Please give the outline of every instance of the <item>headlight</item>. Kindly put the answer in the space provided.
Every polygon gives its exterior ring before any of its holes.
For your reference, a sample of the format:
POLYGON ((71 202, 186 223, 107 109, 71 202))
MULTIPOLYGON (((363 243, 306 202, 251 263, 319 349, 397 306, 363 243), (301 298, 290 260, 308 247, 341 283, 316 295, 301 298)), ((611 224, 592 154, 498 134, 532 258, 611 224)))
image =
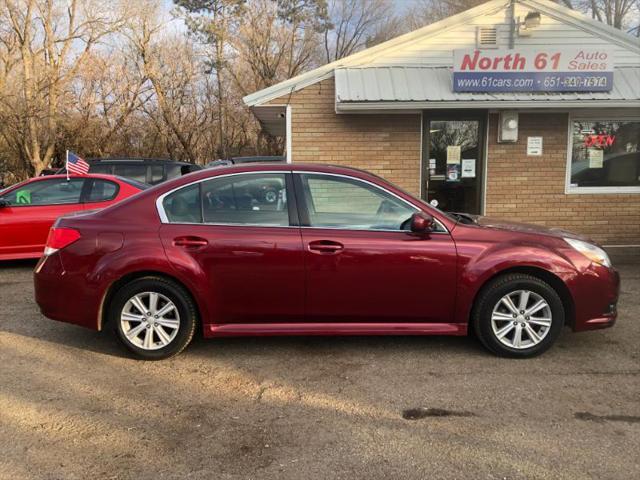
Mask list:
POLYGON ((606 267, 611 267, 611 263, 608 254, 602 249, 592 244, 582 241, 576 239, 568 238, 563 239, 576 250, 583 254, 592 261, 606 267))

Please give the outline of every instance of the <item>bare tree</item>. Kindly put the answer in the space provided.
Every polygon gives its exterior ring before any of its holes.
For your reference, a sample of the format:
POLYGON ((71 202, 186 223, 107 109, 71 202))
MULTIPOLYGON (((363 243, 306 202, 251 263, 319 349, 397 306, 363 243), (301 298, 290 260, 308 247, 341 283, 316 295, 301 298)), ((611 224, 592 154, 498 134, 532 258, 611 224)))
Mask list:
POLYGON ((236 54, 236 62, 229 68, 229 72, 233 77, 241 95, 263 88, 296 75, 319 64, 319 40, 316 19, 311 17, 311 12, 307 12, 307 21, 301 11, 292 14, 279 8, 273 0, 254 0, 245 14, 244 20, 233 43, 236 54))
POLYGON ((66 91, 98 41, 115 30, 119 22, 101 2, 89 0, 82 1, 70 0, 64 6, 57 2, 45 0, 4 0, 2 8, 11 28, 11 33, 20 51, 21 73, 21 117, 19 129, 23 131, 20 141, 21 154, 27 159, 33 172, 37 174, 49 164, 54 153, 58 133, 60 114, 66 91))
POLYGON ((327 63, 350 55, 357 51, 388 39, 398 34, 398 30, 401 28, 392 2, 388 0, 331 0, 329 11, 329 23, 324 32, 324 50, 327 63))
POLYGON ((591 15, 591 17, 618 29, 637 30, 639 21, 640 7, 638 0, 561 0, 560 3, 569 8, 578 10, 591 15))
POLYGON ((405 15, 406 21, 412 31, 417 29, 474 7, 486 2, 483 0, 414 0, 413 5, 411 5, 405 15))
POLYGON ((207 56, 208 72, 215 76, 217 87, 215 94, 217 99, 218 125, 218 156, 226 159, 228 147, 225 135, 225 127, 228 117, 228 113, 226 108, 225 73, 228 63, 228 45, 232 36, 237 28, 240 17, 244 11, 245 0, 175 0, 179 12, 181 12, 191 32, 197 36, 203 43, 212 47, 207 56))

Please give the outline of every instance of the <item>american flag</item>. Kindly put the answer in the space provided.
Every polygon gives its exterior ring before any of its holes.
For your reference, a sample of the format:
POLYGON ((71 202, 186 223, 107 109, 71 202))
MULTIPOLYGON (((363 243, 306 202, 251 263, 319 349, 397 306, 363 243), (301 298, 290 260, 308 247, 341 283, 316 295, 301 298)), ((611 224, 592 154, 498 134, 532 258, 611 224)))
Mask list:
POLYGON ((67 155, 66 168, 68 173, 72 173, 82 175, 86 175, 89 171, 90 166, 86 161, 72 152, 67 151, 67 155))

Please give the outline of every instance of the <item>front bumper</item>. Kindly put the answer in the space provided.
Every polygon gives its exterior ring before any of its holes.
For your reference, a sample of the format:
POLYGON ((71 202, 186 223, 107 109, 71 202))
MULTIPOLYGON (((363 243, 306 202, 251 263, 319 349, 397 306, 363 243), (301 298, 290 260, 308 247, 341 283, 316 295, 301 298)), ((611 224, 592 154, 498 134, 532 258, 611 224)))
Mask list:
POLYGON ((587 270, 577 277, 572 286, 572 290, 575 306, 575 320, 572 326, 574 331, 587 331, 608 328, 614 325, 617 319, 617 305, 620 288, 620 275, 614 268, 608 268, 600 265, 592 264, 587 270))

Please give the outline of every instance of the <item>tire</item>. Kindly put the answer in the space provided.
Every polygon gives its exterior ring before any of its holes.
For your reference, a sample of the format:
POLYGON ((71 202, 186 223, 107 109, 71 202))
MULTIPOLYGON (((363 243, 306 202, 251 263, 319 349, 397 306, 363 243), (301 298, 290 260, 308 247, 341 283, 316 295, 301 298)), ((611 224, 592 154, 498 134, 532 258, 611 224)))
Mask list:
POLYGON ((481 343, 496 355, 514 358, 527 358, 539 355, 551 347, 561 333, 565 320, 565 313, 561 298, 551 286, 539 278, 524 274, 506 274, 495 279, 483 287, 476 300, 472 316, 472 325, 481 343), (526 304, 524 310, 520 309, 522 303, 526 304))
POLYGON ((264 191, 263 198, 264 202, 268 204, 272 204, 277 202, 278 198, 278 192, 275 190, 271 189, 264 191))
POLYGON ((197 309, 190 295, 183 287, 172 281, 159 277, 144 277, 132 281, 118 290, 109 305, 108 318, 122 344, 135 355, 146 360, 161 360, 177 355, 191 342, 198 322, 197 309))

